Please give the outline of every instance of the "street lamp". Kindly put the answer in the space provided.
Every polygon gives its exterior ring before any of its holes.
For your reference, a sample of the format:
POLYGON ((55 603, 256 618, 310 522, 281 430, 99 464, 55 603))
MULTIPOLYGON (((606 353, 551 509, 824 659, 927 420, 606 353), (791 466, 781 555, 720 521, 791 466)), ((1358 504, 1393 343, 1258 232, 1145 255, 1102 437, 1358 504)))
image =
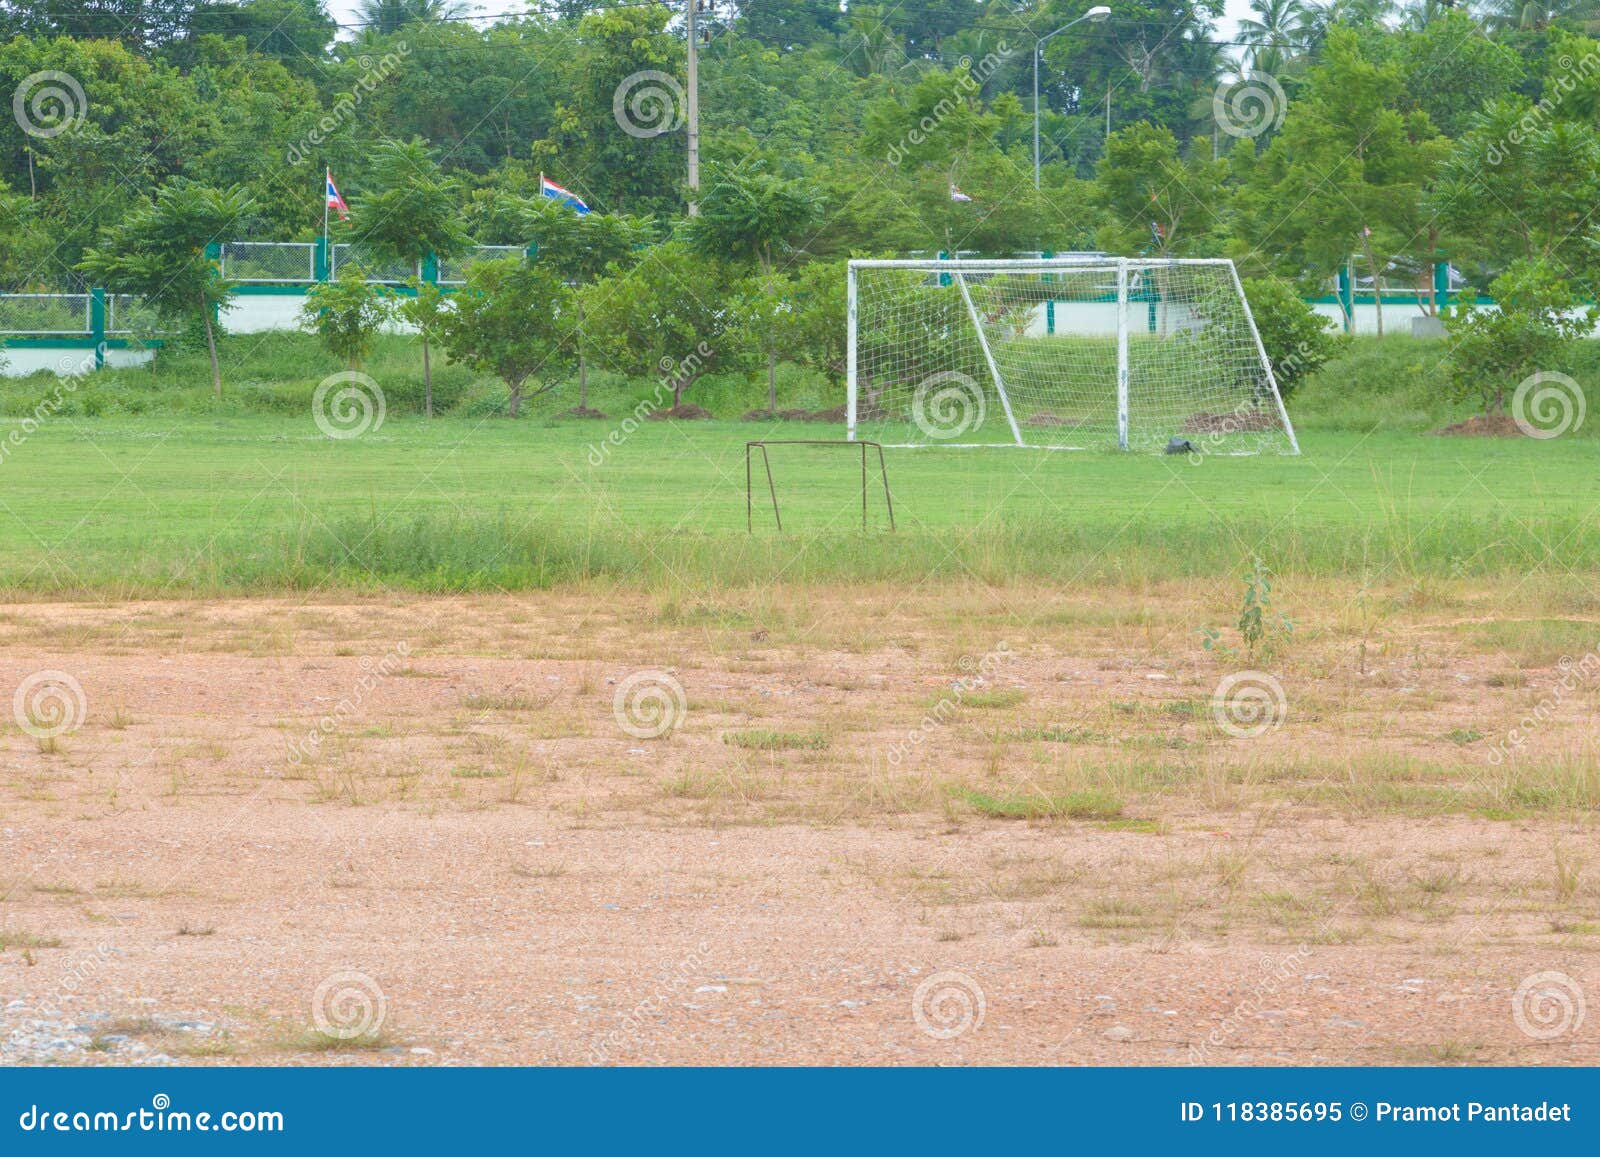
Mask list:
POLYGON ((1040 188, 1040 126, 1039 69, 1043 45, 1050 39, 1085 21, 1100 23, 1111 15, 1111 9, 1103 4, 1089 9, 1086 13, 1063 26, 1037 39, 1033 56, 1033 106, 1034 118, 1033 150, 1034 158, 1034 182, 1036 190, 1040 188))

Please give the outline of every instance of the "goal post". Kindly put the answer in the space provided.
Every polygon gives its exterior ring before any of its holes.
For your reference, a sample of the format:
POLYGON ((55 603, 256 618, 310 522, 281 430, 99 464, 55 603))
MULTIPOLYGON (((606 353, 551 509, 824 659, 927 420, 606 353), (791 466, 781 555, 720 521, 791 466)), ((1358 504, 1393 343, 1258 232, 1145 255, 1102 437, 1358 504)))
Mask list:
POLYGON ((1298 453, 1297 443, 1235 268, 1230 260, 1121 258, 1094 256, 1058 258, 853 260, 848 263, 846 436, 894 446, 1002 446, 1159 451, 1175 439, 1202 453, 1298 453))

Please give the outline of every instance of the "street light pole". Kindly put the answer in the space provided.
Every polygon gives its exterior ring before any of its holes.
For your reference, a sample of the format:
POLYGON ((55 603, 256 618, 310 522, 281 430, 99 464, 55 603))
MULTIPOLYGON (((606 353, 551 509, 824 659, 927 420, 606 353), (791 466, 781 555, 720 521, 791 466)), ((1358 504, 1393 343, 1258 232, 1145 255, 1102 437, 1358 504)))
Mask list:
POLYGON ((1034 123, 1033 140, 1034 184, 1037 191, 1040 187, 1040 116, 1039 71, 1043 45, 1050 39, 1085 21, 1096 22, 1104 21, 1111 13, 1111 9, 1103 4, 1092 8, 1083 15, 1042 37, 1037 37, 1033 57, 1033 101, 1034 123))

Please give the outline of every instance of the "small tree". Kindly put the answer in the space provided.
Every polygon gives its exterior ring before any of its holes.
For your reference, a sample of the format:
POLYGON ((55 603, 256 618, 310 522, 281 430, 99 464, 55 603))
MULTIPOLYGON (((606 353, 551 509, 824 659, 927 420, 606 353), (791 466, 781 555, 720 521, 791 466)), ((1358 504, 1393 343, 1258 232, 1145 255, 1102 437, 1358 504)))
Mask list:
MULTIPOLYGON (((577 213, 567 205, 542 196, 523 202, 522 222, 538 262, 549 265, 561 278, 581 288, 592 284, 610 269, 626 270, 638 260, 654 231, 654 219, 623 214, 577 213)), ((577 297, 577 342, 580 397, 577 412, 588 416, 587 383, 587 343, 585 339, 584 295, 577 297)))
POLYGON ((739 280, 722 262, 700 256, 680 241, 655 247, 648 258, 626 272, 617 272, 589 288, 586 312, 593 331, 593 341, 604 362, 615 371, 637 377, 658 376, 671 385, 674 411, 681 408, 684 391, 712 368, 743 368, 748 365, 749 344, 747 297, 739 280))
MULTIPOLYGON (((471 243, 461 222, 464 194, 458 182, 443 173, 421 140, 407 142, 385 141, 379 146, 373 169, 372 184, 375 191, 357 200, 353 215, 353 241, 378 259, 401 263, 415 272, 429 259, 450 256, 463 251, 471 243)), ((431 366, 428 346, 431 334, 422 330, 426 415, 432 416, 431 366)), ((411 282, 420 291, 420 275, 411 282)))
POLYGON ((210 359, 214 394, 221 397, 221 377, 212 315, 233 296, 234 286, 206 256, 207 245, 229 239, 246 226, 253 201, 240 186, 218 189, 175 177, 158 190, 152 203, 142 206, 120 224, 103 232, 101 246, 87 250, 78 268, 111 291, 140 296, 160 317, 203 330, 210 359))
POLYGON ((308 292, 301 310, 301 323, 316 333, 324 347, 335 356, 344 360, 348 369, 357 370, 371 349, 379 329, 392 313, 390 301, 380 288, 368 282, 357 268, 347 267, 335 280, 317 285, 308 292))
POLYGON ((1545 259, 1519 259, 1489 286, 1499 309, 1492 311, 1465 307, 1448 312, 1445 324, 1452 340, 1450 371, 1451 390, 1458 399, 1476 396, 1486 413, 1503 414, 1507 392, 1533 373, 1566 364, 1572 343, 1592 331, 1597 315, 1596 306, 1580 312, 1581 298, 1545 259))
POLYGON ((710 182, 699 203, 699 215, 688 220, 685 233, 692 248, 703 256, 757 262, 761 276, 761 292, 752 302, 767 361, 769 414, 776 412, 776 336, 782 314, 783 292, 776 279, 774 262, 815 225, 823 209, 818 193, 802 182, 785 180, 762 170, 760 161, 746 167, 712 166, 710 182))
POLYGON ((451 308, 438 314, 438 333, 451 358, 503 379, 509 389, 508 416, 518 418, 527 382, 539 383, 530 396, 546 393, 573 371, 576 358, 574 292, 549 270, 515 257, 475 264, 468 272, 465 285, 453 298, 451 308))
POLYGON ((396 311, 401 319, 415 326, 421 339, 424 371, 424 410, 427 417, 433 417, 433 394, 431 380, 430 342, 438 340, 441 333, 443 320, 448 312, 448 301, 436 283, 417 281, 414 285, 415 295, 400 302, 396 311))

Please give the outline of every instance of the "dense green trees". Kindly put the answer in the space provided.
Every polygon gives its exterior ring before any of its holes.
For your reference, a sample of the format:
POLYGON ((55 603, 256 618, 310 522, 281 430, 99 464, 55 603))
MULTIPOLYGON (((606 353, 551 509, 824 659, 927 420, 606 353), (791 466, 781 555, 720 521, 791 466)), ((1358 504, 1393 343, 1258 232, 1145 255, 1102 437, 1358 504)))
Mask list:
MULTIPOLYGON (((1444 174, 1439 160, 1487 114, 1501 130, 1532 110, 1544 129, 1595 122, 1600 69, 1582 30, 1594 21, 1593 1, 1494 8, 1493 38, 1465 10, 1418 0, 1403 10, 1382 0, 1258 0, 1234 50, 1215 43, 1216 1, 1124 0, 1105 24, 1082 24, 1045 45, 1041 74, 1044 187, 1031 189, 1031 61, 1038 36, 1083 14, 1089 0, 1035 0, 1022 6, 931 0, 913 10, 801 0, 727 1, 700 56, 705 169, 752 169, 817 189, 827 207, 801 246, 801 261, 858 251, 1071 249, 1099 243, 1139 252, 1235 252, 1259 268, 1318 283, 1353 251, 1382 277, 1392 261, 1420 262, 1456 242, 1429 224, 1436 182, 1459 176, 1466 153, 1444 174), (1286 103, 1243 152, 1216 111, 1217 85, 1239 64, 1286 103)), ((527 243, 514 203, 535 198, 541 168, 603 210, 675 220, 685 211, 684 42, 669 8, 552 0, 486 24, 454 19, 450 0, 368 0, 343 39, 319 0, 47 0, 29 5, 0 3, 0 24, 20 36, 0 45, 0 83, 16 93, 39 73, 70 76, 66 129, 0 120, 0 178, 28 207, 6 224, 23 262, 6 269, 11 289, 60 282, 102 228, 120 221, 169 176, 250 189, 264 236, 308 240, 320 225, 320 167, 330 164, 355 203, 388 187, 386 141, 421 141, 460 201, 459 223, 482 242, 527 243)), ((1510 171, 1491 165, 1484 187, 1510 171)))
MULTIPOLYGON (((1217 42, 1220 0, 1119 0, 1109 22, 1079 25, 1045 44, 1040 79, 1043 181, 1032 183, 1032 60, 1040 37, 1083 14, 1093 0, 921 0, 912 7, 812 0, 722 0, 700 52, 703 178, 698 219, 687 218, 684 32, 672 6, 541 0, 521 14, 469 22, 449 0, 369 0, 339 29, 321 0, 0 0, 0 91, 13 94, 12 116, 0 119, 0 290, 76 288, 86 273, 137 283, 136 269, 113 262, 112 241, 151 249, 150 218, 183 187, 248 196, 253 238, 308 241, 320 233, 325 164, 356 208, 350 236, 410 265, 470 242, 536 248, 539 284, 493 273, 529 301, 550 299, 571 322, 555 351, 575 359, 582 382, 591 351, 631 373, 672 358, 676 398, 705 367, 767 363, 772 386, 780 353, 834 379, 840 358, 826 337, 840 307, 823 274, 851 254, 1103 250, 1173 256, 1233 256, 1248 275, 1274 275, 1319 293, 1352 257, 1362 281, 1427 287, 1429 266, 1444 254, 1481 290, 1521 261, 1540 262, 1577 297, 1592 298, 1600 259, 1600 51, 1596 0, 1466 7, 1430 0, 1256 0, 1235 45, 1217 42), (1241 126, 1220 96, 1239 72, 1265 104, 1259 122, 1241 126), (585 218, 539 196, 541 170, 581 194, 597 212, 585 218), (673 299, 671 276, 685 277, 705 306, 673 299), (714 350, 680 373, 705 337, 687 326, 711 326, 714 350), (617 300, 644 311, 654 331, 625 316, 617 300)), ((186 240, 184 314, 200 325, 199 299, 226 291, 197 264, 186 240)), ((431 336, 450 324, 448 298, 429 293, 400 304, 431 336)))

